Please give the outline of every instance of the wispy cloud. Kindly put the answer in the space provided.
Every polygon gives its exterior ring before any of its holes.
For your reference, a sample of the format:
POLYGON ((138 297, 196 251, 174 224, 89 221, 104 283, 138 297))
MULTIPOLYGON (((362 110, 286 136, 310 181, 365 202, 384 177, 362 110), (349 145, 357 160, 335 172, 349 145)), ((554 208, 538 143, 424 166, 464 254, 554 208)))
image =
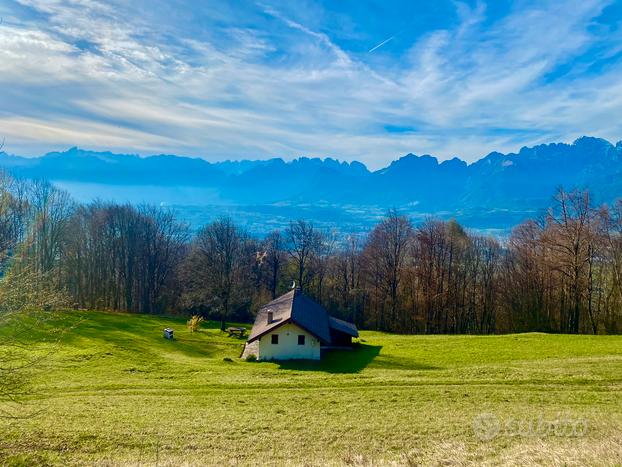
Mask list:
MULTIPOLYGON (((606 23, 601 16, 610 2, 593 0, 563 2, 517 2, 510 11, 494 12, 491 5, 455 3, 456 20, 410 35, 376 37, 374 42, 360 33, 360 44, 340 41, 338 31, 324 28, 315 17, 331 5, 314 4, 313 17, 302 7, 294 17, 284 3, 254 4, 211 1, 198 6, 192 2, 139 1, 57 0, 13 0, 0 8, 4 21, 0 26, 1 87, 0 132, 6 139, 6 150, 18 153, 35 154, 76 144, 91 148, 148 153, 170 152, 197 155, 210 159, 275 156, 294 157, 304 154, 361 159, 374 168, 406 152, 431 153, 446 158, 457 154, 473 160, 489 150, 514 150, 522 145, 555 140, 571 140, 584 133, 615 139, 622 138, 622 121, 613 117, 622 111, 622 60, 620 56, 620 18, 608 13, 606 23), (413 129, 391 133, 391 127, 413 129), (376 43, 369 51, 361 45, 376 43)), ((365 29, 365 15, 349 19, 365 29)))

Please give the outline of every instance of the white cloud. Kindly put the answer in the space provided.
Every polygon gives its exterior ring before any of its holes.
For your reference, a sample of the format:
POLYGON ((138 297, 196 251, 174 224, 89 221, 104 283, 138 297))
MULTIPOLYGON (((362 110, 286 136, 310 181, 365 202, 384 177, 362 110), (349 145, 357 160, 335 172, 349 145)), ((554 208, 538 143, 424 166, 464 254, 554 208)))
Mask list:
POLYGON ((514 150, 523 145, 590 134, 615 139, 622 135, 622 122, 611 117, 622 110, 621 65, 614 62, 601 73, 573 73, 550 80, 548 75, 598 44, 596 58, 612 56, 615 40, 610 45, 589 26, 605 5, 593 0, 521 4, 505 18, 489 21, 484 3, 471 8, 458 4, 459 26, 432 31, 416 40, 408 53, 393 58, 390 66, 369 62, 336 44, 326 32, 318 31, 268 5, 259 5, 269 27, 254 27, 231 18, 229 24, 188 30, 179 18, 157 23, 150 15, 139 15, 125 2, 19 0, 42 16, 22 17, 0 26, 0 57, 4 71, 0 77, 9 104, 0 108, 0 128, 9 151, 32 154, 78 143, 92 148, 160 153, 173 152, 203 156, 209 159, 317 155, 361 160, 376 168, 406 152, 431 153, 446 158, 458 155, 472 160, 491 150, 514 150), (414 128, 410 131, 387 133, 385 126, 414 128), (41 98, 36 100, 22 98, 29 93, 41 98))

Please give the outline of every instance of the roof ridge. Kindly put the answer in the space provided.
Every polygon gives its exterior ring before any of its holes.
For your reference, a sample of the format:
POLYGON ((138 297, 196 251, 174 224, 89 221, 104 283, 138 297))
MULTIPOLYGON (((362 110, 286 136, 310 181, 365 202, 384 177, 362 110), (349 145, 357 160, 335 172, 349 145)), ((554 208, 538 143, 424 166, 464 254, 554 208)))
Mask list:
MULTIPOLYGON (((250 342, 288 322, 292 322, 321 340, 323 344, 329 344, 331 340, 331 317, 325 307, 304 293, 300 287, 296 287, 265 305, 258 311, 253 329, 249 338, 250 342)), ((353 324, 349 326, 344 323, 339 326, 348 330, 351 335, 358 335, 353 324)))

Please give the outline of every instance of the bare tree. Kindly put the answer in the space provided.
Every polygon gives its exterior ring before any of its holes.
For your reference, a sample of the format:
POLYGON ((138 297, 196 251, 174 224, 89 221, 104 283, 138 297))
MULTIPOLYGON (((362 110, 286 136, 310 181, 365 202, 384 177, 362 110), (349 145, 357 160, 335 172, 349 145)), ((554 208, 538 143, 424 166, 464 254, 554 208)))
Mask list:
POLYGON ((361 282, 361 241, 358 235, 348 235, 343 246, 333 257, 333 268, 332 272, 334 276, 331 282, 335 291, 334 295, 337 303, 337 308, 343 317, 355 323, 362 324, 362 312, 364 296, 364 291, 361 282))
POLYGON ((201 230, 198 234, 196 240, 196 246, 203 258, 201 264, 206 276, 211 282, 213 295, 221 311, 221 330, 225 330, 232 303, 239 298, 242 275, 245 266, 249 264, 248 251, 245 247, 247 236, 233 222, 230 218, 221 218, 201 230))
POLYGON ((279 280, 285 261, 283 252, 284 244, 283 237, 279 231, 274 231, 266 237, 264 242, 265 262, 268 269, 268 286, 272 299, 276 298, 279 280))
POLYGON ((37 270, 42 273, 48 273, 57 266, 63 249, 64 241, 67 237, 66 230, 75 205, 68 193, 58 189, 46 181, 37 180, 32 183, 30 196, 33 221, 29 247, 37 270))
POLYGON ((407 259, 409 245, 413 236, 413 229, 411 223, 406 217, 398 215, 396 211, 392 210, 388 214, 386 218, 377 225, 371 233, 367 246, 364 253, 367 259, 373 263, 371 270, 373 279, 383 296, 388 298, 389 316, 385 315, 382 311, 384 304, 382 304, 379 318, 381 327, 387 329, 390 322, 396 321, 399 301, 399 289, 407 259))
POLYGON ((8 173, 0 171, 0 272, 5 270, 18 245, 23 241, 30 221, 29 216, 29 203, 25 193, 28 188, 28 183, 13 178, 8 173))
POLYGON ((594 250, 595 225, 596 221, 595 210, 591 207, 589 193, 576 191, 567 193, 560 189, 555 198, 556 205, 550 210, 546 220, 547 225, 542 238, 545 245, 550 251, 549 259, 553 270, 561 274, 569 292, 569 300, 561 302, 561 329, 566 332, 579 333, 584 296, 587 287, 588 273, 594 250))
POLYGON ((313 266, 316 278, 316 298, 320 303, 324 303, 324 290, 325 280, 328 273, 332 256, 333 256, 336 243, 336 234, 319 232, 315 254, 313 257, 313 266))
POLYGON ((322 241, 322 234, 314 227, 313 223, 301 220, 291 222, 289 227, 286 231, 286 236, 288 243, 290 257, 292 258, 296 272, 297 278, 297 283, 301 290, 305 289, 310 281, 310 268, 313 259, 316 255, 322 241))
POLYGON ((130 205, 105 204, 96 202, 88 206, 80 206, 71 217, 69 228, 71 234, 67 236, 61 262, 65 286, 70 290, 77 305, 92 308, 108 308, 120 310, 153 313, 162 309, 163 298, 168 292, 165 288, 182 261, 188 236, 187 226, 176 221, 172 213, 164 209, 146 206, 136 208, 130 205))

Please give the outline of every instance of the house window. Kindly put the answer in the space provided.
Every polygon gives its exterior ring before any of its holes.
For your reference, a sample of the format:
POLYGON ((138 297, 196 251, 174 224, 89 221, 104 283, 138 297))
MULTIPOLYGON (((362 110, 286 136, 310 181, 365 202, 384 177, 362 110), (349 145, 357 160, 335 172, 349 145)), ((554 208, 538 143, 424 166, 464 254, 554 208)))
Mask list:
POLYGON ((305 345, 305 335, 298 335, 298 345, 305 345))
POLYGON ((271 343, 274 344, 278 344, 278 334, 272 334, 271 337, 271 343))

